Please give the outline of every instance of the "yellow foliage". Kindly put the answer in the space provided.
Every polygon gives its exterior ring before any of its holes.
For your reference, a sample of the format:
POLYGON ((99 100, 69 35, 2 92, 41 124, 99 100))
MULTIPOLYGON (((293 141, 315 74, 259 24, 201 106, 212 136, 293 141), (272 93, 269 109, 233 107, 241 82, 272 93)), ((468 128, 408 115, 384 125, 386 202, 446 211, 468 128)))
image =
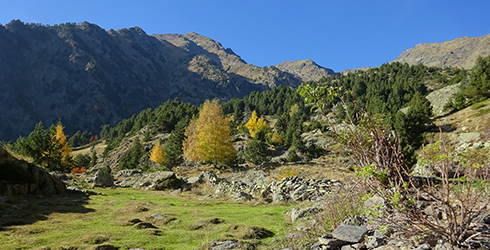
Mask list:
POLYGON ((56 131, 54 136, 54 143, 57 143, 60 147, 62 150, 62 157, 65 159, 70 156, 70 154, 72 151, 71 147, 67 144, 66 136, 63 131, 63 127, 61 123, 58 123, 56 127, 55 128, 56 131))
POLYGON ((292 117, 294 113, 298 112, 299 111, 299 107, 298 104, 293 104, 295 105, 291 106, 289 115, 291 116, 289 117, 292 117))
POLYGON ((274 131, 274 132, 271 139, 272 143, 276 144, 277 145, 283 144, 283 140, 279 133, 276 131, 274 131))
POLYGON ((150 160, 154 161, 155 162, 160 164, 161 163, 165 160, 165 156, 163 153, 162 146, 161 148, 160 141, 157 141, 157 142, 153 148, 150 154, 150 160))
POLYGON ((250 119, 249 119, 245 125, 249 130, 251 137, 255 137, 255 134, 263 129, 267 129, 268 127, 267 123, 266 122, 263 118, 258 118, 255 110, 254 110, 250 119))
POLYGON ((233 142, 230 135, 231 131, 228 120, 224 118, 222 109, 216 99, 212 101, 207 100, 204 104, 197 119, 192 121, 187 128, 185 134, 187 138, 184 142, 184 156, 191 161, 224 162, 229 162, 236 158, 236 151, 233 146, 233 142))

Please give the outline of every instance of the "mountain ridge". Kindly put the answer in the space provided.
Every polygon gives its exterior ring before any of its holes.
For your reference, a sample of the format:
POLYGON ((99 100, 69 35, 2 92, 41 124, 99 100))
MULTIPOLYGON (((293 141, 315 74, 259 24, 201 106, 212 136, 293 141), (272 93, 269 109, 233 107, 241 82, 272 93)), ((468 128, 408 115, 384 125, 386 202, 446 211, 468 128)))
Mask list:
POLYGON ((412 48, 406 50, 394 60, 403 63, 407 63, 411 65, 422 64, 429 66, 433 66, 442 68, 447 67, 459 67, 469 69, 474 66, 476 59, 480 56, 485 57, 490 55, 490 34, 477 37, 468 37, 470 36, 456 38, 452 40, 439 43, 422 43, 418 44, 412 48))
POLYGON ((248 64, 230 49, 224 47, 218 42, 195 33, 190 33, 183 35, 148 35, 143 29, 136 27, 117 30, 105 30, 94 24, 88 22, 53 25, 44 25, 24 23, 19 20, 14 20, 5 25, 0 25, 0 87, 4 90, 0 94, 0 118, 3 122, 0 126, 0 140, 14 139, 21 135, 26 136, 40 120, 48 125, 61 120, 70 134, 78 130, 98 131, 103 124, 111 124, 148 108, 154 108, 167 100, 177 98, 197 105, 208 99, 218 98, 224 100, 244 96, 252 91, 261 91, 280 85, 296 87, 303 82, 301 77, 281 70, 274 66, 260 67, 248 64))

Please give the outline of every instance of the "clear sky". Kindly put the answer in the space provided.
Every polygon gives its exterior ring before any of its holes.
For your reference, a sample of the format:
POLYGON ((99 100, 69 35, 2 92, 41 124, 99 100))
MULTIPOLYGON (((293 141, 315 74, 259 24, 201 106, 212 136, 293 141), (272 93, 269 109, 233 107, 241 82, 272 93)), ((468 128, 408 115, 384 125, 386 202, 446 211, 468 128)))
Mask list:
POLYGON ((224 47, 230 47, 247 62, 260 66, 276 65, 281 62, 305 59, 311 59, 325 67, 331 68, 336 71, 367 66, 372 67, 394 60, 399 54, 419 43, 441 42, 465 36, 482 36, 490 33, 490 1, 486 0, 457 1, 451 0, 347 0, 327 1, 313 0, 309 1, 277 0, 142 0, 135 1, 117 0, 60 1, 50 0, 27 1, 17 0, 0 0, 0 23, 4 25, 13 19, 50 25, 68 22, 81 22, 86 21, 94 23, 107 30, 139 26, 149 34, 160 33, 180 33, 195 32, 221 42, 224 47))

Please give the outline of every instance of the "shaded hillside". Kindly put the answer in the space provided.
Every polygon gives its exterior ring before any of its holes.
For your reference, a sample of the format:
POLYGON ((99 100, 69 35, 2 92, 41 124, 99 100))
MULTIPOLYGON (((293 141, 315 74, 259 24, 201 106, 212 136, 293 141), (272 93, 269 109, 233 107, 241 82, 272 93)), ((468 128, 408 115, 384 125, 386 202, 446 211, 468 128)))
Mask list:
POLYGON ((467 69, 469 69, 473 67, 478 56, 486 57, 486 56, 490 55, 490 34, 479 37, 463 37, 441 43, 423 43, 419 44, 414 47, 403 52, 395 61, 406 63, 411 65, 422 64, 429 66, 442 67, 461 67, 467 69))
POLYGON ((252 91, 258 91, 281 85, 297 86, 302 82, 301 78, 272 66, 262 68, 247 64, 229 49, 225 49, 217 42, 194 33, 183 35, 163 35, 168 41, 157 35, 151 37, 138 27, 118 30, 105 30, 94 24, 86 22, 79 24, 69 23, 51 26, 28 24, 16 20, 0 27, 0 118, 0 140, 14 139, 31 131, 35 124, 40 121, 46 124, 52 124, 61 119, 69 135, 78 130, 98 131, 102 124, 111 124, 149 107, 155 108, 164 101, 178 97, 182 101, 197 104, 212 98, 229 99, 236 97, 242 97, 252 91))

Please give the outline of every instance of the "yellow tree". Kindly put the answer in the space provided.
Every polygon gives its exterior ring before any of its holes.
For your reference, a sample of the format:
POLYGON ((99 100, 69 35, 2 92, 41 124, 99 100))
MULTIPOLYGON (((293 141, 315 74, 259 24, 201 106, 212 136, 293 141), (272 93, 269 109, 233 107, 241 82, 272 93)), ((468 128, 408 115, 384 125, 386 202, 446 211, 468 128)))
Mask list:
POLYGON ((276 144, 277 145, 283 144, 283 142, 282 138, 278 132, 276 131, 274 131, 274 132, 271 139, 272 143, 276 144))
POLYGON ((163 153, 162 146, 161 148, 160 141, 157 141, 152 150, 150 154, 150 160, 151 160, 159 164, 160 164, 165 160, 165 156, 163 153))
POLYGON ((268 127, 267 123, 266 122, 263 118, 258 118, 258 117, 255 110, 254 110, 251 117, 247 122, 245 125, 249 130, 251 137, 255 137, 255 134, 263 129, 267 129, 268 127))
POLYGON ((223 116, 223 112, 217 100, 216 99, 211 101, 207 100, 203 105, 198 118, 190 124, 186 131, 187 138, 184 142, 184 154, 190 161, 203 161, 217 163, 217 162, 228 163, 232 161, 236 158, 236 151, 233 146, 233 142, 230 135, 231 131, 228 120, 223 116))
POLYGON ((53 135, 54 139, 53 143, 57 144, 59 149, 61 149, 61 153, 62 159, 66 161, 63 163, 67 163, 66 160, 69 159, 70 155, 72 151, 71 147, 68 145, 66 136, 63 131, 64 128, 60 122, 56 125, 55 130, 55 134, 53 135))
POLYGON ((198 148, 197 133, 196 124, 196 120, 194 117, 190 122, 184 133, 185 137, 185 139, 183 142, 183 153, 186 159, 187 159, 194 162, 196 161, 203 160, 199 158, 198 148))

